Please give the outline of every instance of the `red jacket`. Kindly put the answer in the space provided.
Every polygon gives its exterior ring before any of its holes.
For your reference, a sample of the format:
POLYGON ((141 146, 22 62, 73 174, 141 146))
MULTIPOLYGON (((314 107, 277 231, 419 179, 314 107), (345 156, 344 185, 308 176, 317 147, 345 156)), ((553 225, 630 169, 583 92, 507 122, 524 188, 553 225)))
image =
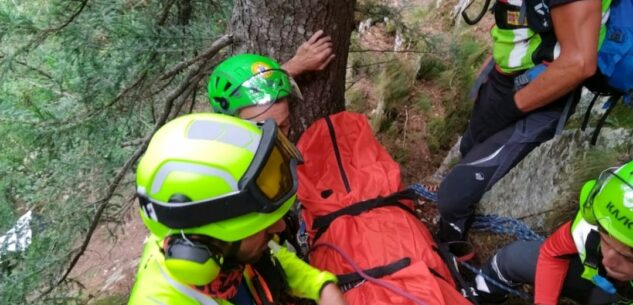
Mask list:
POLYGON ((558 228, 550 237, 546 239, 540 250, 537 265, 535 280, 535 295, 534 300, 535 304, 553 305, 557 304, 564 281, 566 275, 569 267, 569 255, 578 254, 578 251, 574 243, 571 231, 571 220, 558 228))

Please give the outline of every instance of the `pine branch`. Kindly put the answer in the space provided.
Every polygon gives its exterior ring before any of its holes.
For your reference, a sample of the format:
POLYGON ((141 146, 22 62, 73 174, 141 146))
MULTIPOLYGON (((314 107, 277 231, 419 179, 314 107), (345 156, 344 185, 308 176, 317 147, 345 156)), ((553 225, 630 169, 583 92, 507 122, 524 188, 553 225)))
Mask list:
POLYGON ((65 22, 59 26, 54 28, 50 28, 43 31, 46 33, 50 33, 60 31, 74 21, 84 9, 86 6, 88 2, 88 0, 82 0, 80 6, 74 14, 65 22))
POLYGON ((41 43, 49 37, 50 35, 60 31, 72 23, 81 13, 87 5, 88 0, 82 0, 78 9, 65 22, 58 26, 53 28, 48 28, 41 31, 30 41, 27 44, 20 48, 14 54, 13 52, 12 58, 23 52, 41 43))
POLYGON ((16 59, 16 63, 17 63, 28 68, 29 69, 34 71, 52 81, 56 82, 53 76, 52 76, 48 73, 36 67, 34 67, 24 62, 17 60, 16 59))
MULTIPOLYGON (((200 63, 190 72, 182 83, 175 90, 171 92, 167 98, 161 115, 154 127, 146 136, 141 144, 123 166, 110 185, 104 197, 95 203, 98 207, 89 227, 86 237, 63 274, 57 282, 58 285, 63 282, 74 268, 83 254, 84 254, 93 236, 110 200, 115 194, 115 192, 126 173, 140 157, 147 147, 153 134, 162 126, 164 125, 173 109, 181 108, 189 96, 197 86, 199 81, 204 78, 204 63, 200 63), (174 103, 178 98, 182 98, 175 106, 174 103)), ((43 295, 47 294, 54 289, 54 286, 48 289, 43 295)))
POLYGON ((165 6, 160 16, 157 20, 157 25, 164 25, 169 15, 171 8, 175 2, 175 0, 170 0, 165 6))
MULTIPOLYGON (((148 68, 146 68, 138 79, 137 79, 130 85, 122 89, 112 101, 102 106, 84 113, 71 116, 63 120, 50 120, 36 122, 40 127, 49 126, 58 126, 71 125, 67 127, 75 126, 92 118, 106 109, 115 105, 116 104, 131 91, 136 88, 147 78, 148 68)), ((175 65, 165 73, 157 78, 163 80, 173 76, 182 70, 201 60, 208 60, 216 54, 223 48, 231 44, 233 41, 232 35, 224 35, 212 43, 208 49, 200 55, 192 59, 179 63, 175 65)), ((20 123, 31 123, 29 121, 20 123)), ((151 60, 148 62, 151 64, 151 60)))
POLYGON ((177 64, 159 77, 160 80, 164 80, 176 74, 182 70, 188 67, 194 63, 203 60, 208 60, 213 56, 221 49, 227 46, 233 42, 233 38, 231 34, 225 35, 214 41, 210 47, 204 52, 200 55, 192 59, 188 60, 182 62, 177 64))

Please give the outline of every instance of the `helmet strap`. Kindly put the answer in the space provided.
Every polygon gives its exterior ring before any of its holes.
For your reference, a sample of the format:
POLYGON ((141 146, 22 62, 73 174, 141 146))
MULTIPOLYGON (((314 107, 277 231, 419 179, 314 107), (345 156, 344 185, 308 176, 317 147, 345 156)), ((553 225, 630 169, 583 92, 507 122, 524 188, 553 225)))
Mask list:
POLYGON ((223 270, 230 270, 239 268, 241 264, 237 261, 237 254, 239 250, 241 244, 241 240, 237 240, 239 241, 232 242, 228 250, 224 256, 224 263, 222 267, 223 270))

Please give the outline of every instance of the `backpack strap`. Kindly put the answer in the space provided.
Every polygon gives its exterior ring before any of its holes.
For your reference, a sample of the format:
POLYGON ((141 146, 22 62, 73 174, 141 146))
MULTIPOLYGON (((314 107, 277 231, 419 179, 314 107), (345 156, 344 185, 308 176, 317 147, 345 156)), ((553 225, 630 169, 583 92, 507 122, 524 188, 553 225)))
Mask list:
POLYGON ((580 100, 582 91, 582 86, 580 86, 571 92, 570 92, 558 122, 555 134, 559 136, 562 132, 569 118, 574 112, 576 106, 580 100))
MULTIPOLYGON (((376 278, 380 278, 394 273, 409 266, 411 262, 411 258, 406 257, 388 264, 368 269, 363 270, 364 273, 371 277, 376 278)), ((365 280, 358 272, 354 272, 338 275, 337 275, 339 287, 343 293, 355 287, 361 283, 365 280)))
POLYGON ((376 208, 390 206, 394 206, 400 208, 416 217, 417 220, 417 216, 413 210, 399 201, 399 200, 406 199, 412 200, 418 197, 412 189, 406 189, 392 194, 386 197, 380 197, 359 202, 353 204, 322 216, 316 217, 311 228, 317 230, 312 243, 315 243, 320 237, 338 217, 346 215, 352 216, 356 216, 376 208))
POLYGON ((487 79, 490 72, 494 67, 495 63, 491 56, 481 69, 481 70, 474 82, 469 92, 468 97, 471 101, 475 101, 479 93, 481 87, 487 79))
POLYGON ((584 132, 588 124, 591 113, 591 109, 592 109, 595 103, 595 101, 602 95, 598 92, 594 92, 594 96, 589 104, 587 109, 584 115, 583 119, 580 130, 584 132))
POLYGON ((329 116, 327 116, 323 119, 325 119, 328 129, 333 148, 337 162, 338 167, 341 177, 343 183, 348 194, 352 191, 349 183, 349 180, 346 174, 344 169, 340 152, 336 138, 335 130, 332 122, 329 116))
POLYGON ((596 144, 599 133, 606 120, 606 119, 611 112, 615 107, 618 101, 622 99, 622 95, 613 95, 615 96, 611 96, 607 102, 608 103, 608 107, 605 112, 599 120, 593 133, 590 144, 593 146, 596 144))

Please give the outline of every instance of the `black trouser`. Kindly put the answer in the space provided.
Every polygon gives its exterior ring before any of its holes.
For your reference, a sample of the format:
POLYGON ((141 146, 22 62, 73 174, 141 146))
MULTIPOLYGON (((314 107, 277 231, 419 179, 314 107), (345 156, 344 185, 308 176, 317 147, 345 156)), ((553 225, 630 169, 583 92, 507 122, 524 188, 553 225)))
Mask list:
MULTIPOLYGON (((540 248, 542 245, 543 241, 517 241, 506 246, 499 250, 493 258, 486 264, 482 268, 482 272, 496 280, 511 286, 517 284, 529 284, 534 285, 536 268, 540 248)), ((581 277, 584 268, 577 254, 569 258, 570 262, 569 269, 565 278, 561 295, 572 299, 582 304, 589 304, 593 305, 606 304, 610 304, 616 301, 616 295, 611 295, 606 293, 589 281, 581 277)), ((494 285, 488 282, 482 285, 483 277, 477 276, 477 286, 478 290, 495 294, 505 294, 506 292, 494 285)))
MULTIPOLYGON (((438 205, 441 217, 440 230, 437 237, 442 241, 463 240, 474 211, 474 206, 489 189, 513 167, 538 145, 552 138, 555 134, 557 124, 567 97, 563 97, 558 101, 546 107, 533 111, 521 119, 499 131, 483 141, 478 143, 470 134, 470 125, 462 137, 460 148, 462 159, 448 174, 442 182, 438 190, 438 205)), ((483 102, 494 103, 513 102, 513 77, 505 76, 493 69, 489 75, 489 79, 481 88, 477 103, 483 102)), ((474 112, 479 111, 480 107, 475 107, 474 112)))

